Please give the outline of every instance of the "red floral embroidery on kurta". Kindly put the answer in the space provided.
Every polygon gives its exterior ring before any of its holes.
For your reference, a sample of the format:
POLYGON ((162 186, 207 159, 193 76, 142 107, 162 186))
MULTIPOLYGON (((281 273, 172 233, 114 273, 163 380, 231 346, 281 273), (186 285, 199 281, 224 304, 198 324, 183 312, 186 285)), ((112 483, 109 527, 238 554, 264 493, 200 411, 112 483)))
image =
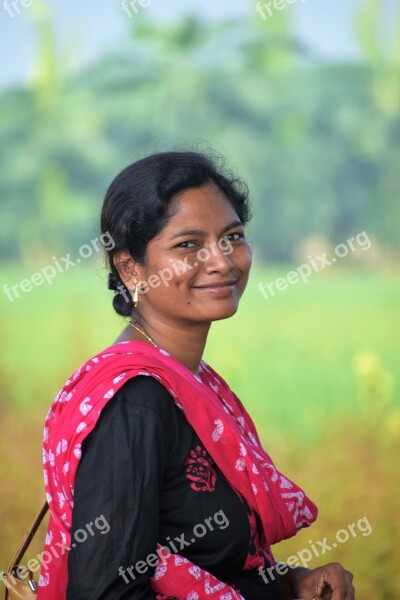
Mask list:
POLYGON ((205 449, 201 446, 197 444, 196 448, 191 450, 186 461, 186 477, 192 481, 191 488, 195 491, 199 492, 214 491, 216 480, 216 473, 213 467, 213 461, 205 449))

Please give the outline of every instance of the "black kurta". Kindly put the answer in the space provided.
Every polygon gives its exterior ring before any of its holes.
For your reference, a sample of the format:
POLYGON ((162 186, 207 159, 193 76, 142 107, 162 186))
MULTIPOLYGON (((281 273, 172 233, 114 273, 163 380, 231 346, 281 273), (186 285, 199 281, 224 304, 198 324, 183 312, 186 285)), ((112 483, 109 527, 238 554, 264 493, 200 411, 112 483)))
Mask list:
POLYGON ((260 522, 243 497, 234 490, 207 452, 194 430, 165 387, 153 377, 139 375, 128 380, 103 409, 95 428, 82 443, 82 456, 76 473, 72 520, 71 541, 77 545, 69 551, 67 600, 152 600, 159 596, 152 591, 149 579, 155 572, 155 562, 148 558, 156 552, 157 542, 168 547, 170 552, 179 554, 236 588, 246 600, 282 600, 278 577, 266 585, 255 566, 259 560, 265 567, 271 566, 259 544, 258 530, 260 522))

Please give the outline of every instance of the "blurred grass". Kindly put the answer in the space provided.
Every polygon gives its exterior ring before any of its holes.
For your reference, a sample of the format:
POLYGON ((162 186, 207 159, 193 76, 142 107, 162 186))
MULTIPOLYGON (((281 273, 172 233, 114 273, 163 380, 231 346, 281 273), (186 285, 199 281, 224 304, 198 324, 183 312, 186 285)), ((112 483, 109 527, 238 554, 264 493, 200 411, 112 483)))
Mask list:
MULTIPOLYGON (((269 430, 271 424, 291 430, 304 431, 304 436, 313 435, 322 419, 329 419, 344 411, 353 411, 361 408, 357 379, 354 369, 354 361, 359 354, 372 353, 392 377, 394 389, 399 391, 400 373, 398 368, 400 349, 395 331, 400 331, 400 278, 389 274, 342 270, 336 267, 312 275, 307 284, 301 282, 267 300, 258 290, 258 282, 268 283, 287 273, 290 267, 273 268, 254 266, 248 285, 237 313, 233 318, 214 323, 210 332, 204 357, 226 380, 243 401, 261 429, 269 430)), ((92 355, 113 342, 123 326, 123 319, 115 314, 111 306, 112 293, 106 289, 106 271, 93 261, 58 275, 52 285, 44 284, 10 302, 3 293, 0 300, 0 333, 6 350, 1 365, 3 402, 8 406, 29 407, 34 403, 46 407, 74 369, 92 355), (23 364, 24 377, 16 376, 21 370, 23 364)), ((1 280, 11 285, 32 274, 17 267, 3 267, 1 280)))
MULTIPOLYGON (((258 282, 270 283, 290 270, 290 266, 277 268, 254 264, 251 276, 237 314, 231 319, 213 324, 204 357, 227 381, 244 403, 254 420, 265 445, 279 468, 301 485, 321 508, 319 518, 313 526, 274 548, 276 557, 282 560, 308 546, 310 540, 332 539, 336 531, 366 515, 374 531, 370 537, 358 535, 330 552, 313 560, 311 567, 338 560, 355 573, 359 598, 395 599, 400 582, 397 566, 400 553, 395 541, 399 526, 396 491, 399 485, 400 404, 398 395, 400 346, 399 335, 400 279, 395 273, 347 270, 336 266, 312 275, 308 284, 298 283, 266 301, 258 289, 258 282)), ((0 302, 0 329, 3 350, 0 368, 0 441, 2 496, 0 519, 3 534, 0 539, 0 571, 5 568, 19 541, 43 500, 41 457, 42 428, 46 412, 59 389, 74 370, 89 357, 112 343, 123 326, 123 320, 112 312, 111 294, 105 286, 106 273, 100 263, 93 260, 56 277, 53 284, 36 287, 11 303, 3 293, 0 302)), ((33 273, 9 264, 1 269, 1 282, 11 285, 33 273)), ((29 555, 33 556, 42 550, 44 527, 29 555)))

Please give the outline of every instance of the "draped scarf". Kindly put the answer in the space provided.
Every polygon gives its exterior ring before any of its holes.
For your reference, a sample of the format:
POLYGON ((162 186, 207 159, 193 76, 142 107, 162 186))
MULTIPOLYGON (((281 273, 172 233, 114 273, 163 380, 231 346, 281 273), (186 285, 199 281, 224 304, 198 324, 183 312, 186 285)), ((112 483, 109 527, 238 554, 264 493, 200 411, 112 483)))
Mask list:
MULTIPOLYGON (((103 408, 125 382, 134 376, 145 375, 156 378, 168 391, 200 439, 207 451, 234 489, 244 496, 250 506, 258 513, 262 525, 261 542, 272 565, 276 564, 270 546, 297 533, 300 528, 309 526, 317 517, 317 507, 296 484, 278 470, 262 445, 253 422, 242 403, 223 378, 202 359, 199 366, 200 379, 167 351, 140 341, 128 341, 114 344, 92 357, 74 372, 61 389, 49 409, 45 420, 43 440, 43 463, 45 490, 50 509, 50 514, 44 551, 46 559, 42 564, 39 580, 38 600, 65 600, 68 579, 67 560, 71 542, 71 527, 75 476, 81 455, 82 442, 94 428, 103 408)), ((160 596, 171 596, 181 600, 242 600, 240 593, 208 572, 177 553, 165 555, 165 550, 157 543, 157 549, 163 556, 150 580, 151 589, 160 596)))

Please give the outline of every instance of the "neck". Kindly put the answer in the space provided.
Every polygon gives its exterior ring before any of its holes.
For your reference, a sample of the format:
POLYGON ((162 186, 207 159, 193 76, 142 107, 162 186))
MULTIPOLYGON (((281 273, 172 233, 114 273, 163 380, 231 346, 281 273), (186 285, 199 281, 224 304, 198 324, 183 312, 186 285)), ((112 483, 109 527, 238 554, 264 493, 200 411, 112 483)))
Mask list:
MULTIPOLYGON (((154 320, 146 319, 141 316, 140 318, 133 317, 131 322, 145 332, 155 343, 159 347, 165 350, 185 366, 196 375, 199 375, 198 370, 204 350, 209 329, 211 325, 211 322, 186 325, 174 323, 173 324, 154 320)), ((151 343, 146 337, 129 324, 116 341, 136 340, 151 343)))

